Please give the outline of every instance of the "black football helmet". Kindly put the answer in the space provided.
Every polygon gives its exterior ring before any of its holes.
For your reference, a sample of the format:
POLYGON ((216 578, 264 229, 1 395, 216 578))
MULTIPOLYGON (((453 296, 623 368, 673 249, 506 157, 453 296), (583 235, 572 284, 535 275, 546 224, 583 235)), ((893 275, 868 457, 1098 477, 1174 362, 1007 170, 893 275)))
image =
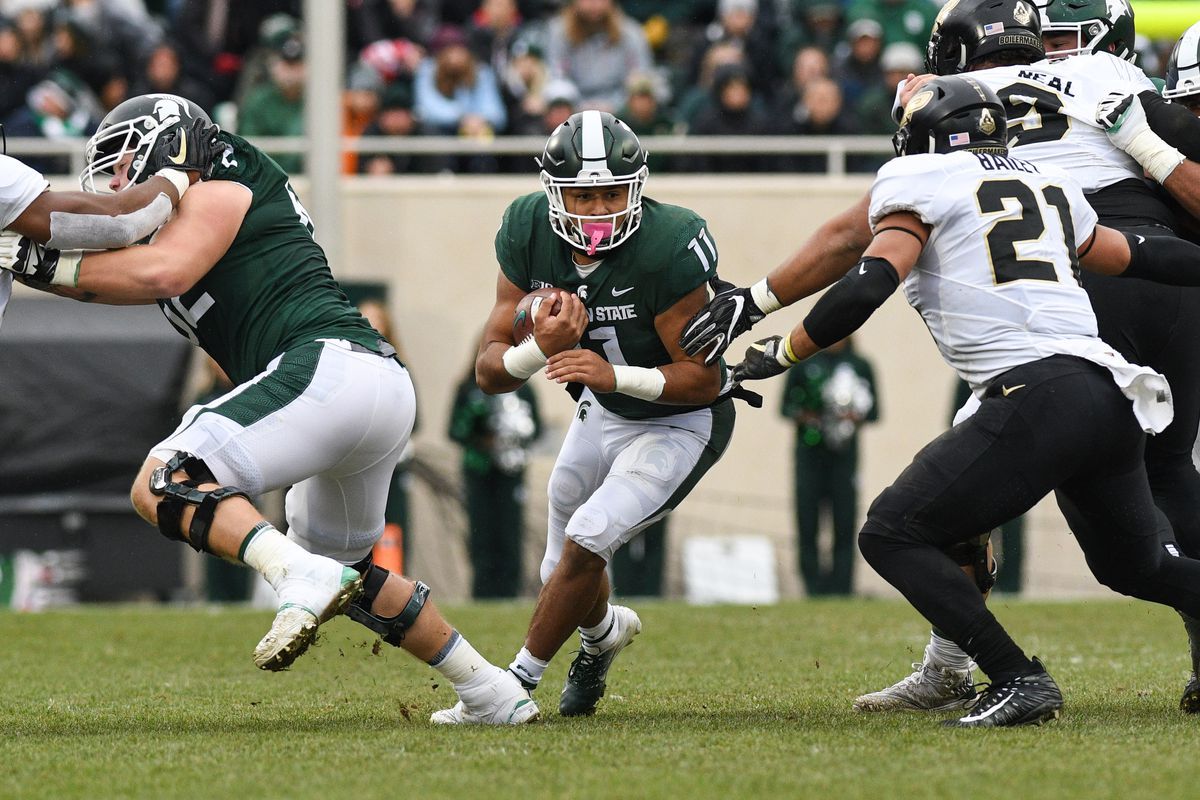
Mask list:
POLYGON ((1044 58, 1044 48, 1041 36, 1041 23, 1038 10, 1030 0, 949 0, 935 19, 926 53, 926 70, 937 75, 951 75, 967 71, 977 60, 1003 52, 1015 52, 1030 63, 1044 58))
POLYGON ((627 240, 639 228, 642 217, 642 196, 648 175, 647 153, 630 127, 609 113, 595 110, 586 110, 572 115, 549 136, 539 162, 542 186, 549 200, 549 217, 554 232, 575 248, 592 254, 613 249, 627 240), (590 216, 568 213, 563 198, 563 188, 610 186, 615 185, 628 187, 628 201, 625 209, 617 214, 590 216))
POLYGON ((1200 21, 1187 28, 1174 47, 1167 65, 1163 97, 1168 99, 1189 98, 1189 102, 1200 102, 1200 21))
POLYGON ((79 178, 83 190, 93 192, 106 190, 104 178, 112 177, 116 166, 126 154, 132 153, 133 157, 127 172, 130 183, 137 183, 145 169, 147 156, 160 136, 181 128, 189 128, 198 117, 211 124, 210 118, 200 106, 182 97, 169 94, 145 94, 126 100, 111 110, 102 120, 96 132, 85 144, 86 165, 79 178), (96 175, 102 176, 99 186, 96 181, 96 175))
POLYGON ((1007 152, 1006 135, 1007 118, 1003 104, 991 88, 968 76, 942 76, 930 81, 911 97, 905 108, 899 128, 893 138, 893 145, 898 156, 932 153, 948 153, 969 149, 1007 152))

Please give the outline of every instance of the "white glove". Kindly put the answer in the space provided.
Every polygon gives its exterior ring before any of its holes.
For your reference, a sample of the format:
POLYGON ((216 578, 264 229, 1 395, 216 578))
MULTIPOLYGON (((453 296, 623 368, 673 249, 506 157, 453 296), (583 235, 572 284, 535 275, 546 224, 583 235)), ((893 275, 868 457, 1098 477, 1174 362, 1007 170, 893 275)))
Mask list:
POLYGON ((1110 92, 1097 104, 1096 123, 1105 130, 1111 142, 1132 157, 1159 183, 1163 183, 1175 168, 1185 160, 1185 156, 1158 136, 1150 127, 1140 100, 1134 93, 1110 92))

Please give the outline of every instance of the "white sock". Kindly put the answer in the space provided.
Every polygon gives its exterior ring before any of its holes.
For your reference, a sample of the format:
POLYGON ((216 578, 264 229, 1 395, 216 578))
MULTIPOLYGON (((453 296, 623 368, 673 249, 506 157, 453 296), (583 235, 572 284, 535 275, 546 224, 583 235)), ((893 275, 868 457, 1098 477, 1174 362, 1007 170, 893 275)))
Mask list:
POLYGON ((595 653, 609 649, 615 642, 619 633, 617 628, 615 612, 610 603, 601 622, 592 627, 579 627, 582 646, 590 652, 595 653))
POLYGON ((964 671, 971 668, 971 659, 955 642, 940 636, 935 632, 931 632, 930 643, 926 651, 926 657, 930 663, 941 668, 959 671, 964 671))
POLYGON ((468 690, 493 681, 497 674, 497 668, 480 655, 474 648, 458 631, 454 630, 446 644, 433 659, 427 662, 453 684, 456 691, 468 690))
POLYGON ((538 685, 548 665, 548 661, 544 661, 533 656, 527 648, 523 647, 515 657, 509 668, 525 686, 534 688, 538 685))
POLYGON ((254 528, 243 543, 239 555, 239 559, 262 574, 268 582, 274 587, 288 565, 311 555, 296 543, 288 539, 269 523, 263 522, 254 528))

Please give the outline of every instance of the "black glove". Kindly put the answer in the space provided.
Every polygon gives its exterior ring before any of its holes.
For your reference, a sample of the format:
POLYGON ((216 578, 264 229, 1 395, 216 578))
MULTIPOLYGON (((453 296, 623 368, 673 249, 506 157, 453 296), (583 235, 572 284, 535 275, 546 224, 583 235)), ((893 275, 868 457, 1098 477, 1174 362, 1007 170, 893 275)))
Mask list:
POLYGON ((147 180, 161 169, 166 168, 198 172, 201 180, 210 178, 216 163, 223 153, 226 146, 216 137, 220 130, 218 126, 198 117, 188 126, 180 126, 157 139, 146 157, 146 163, 138 178, 138 182, 147 180))
POLYGON ((24 236, 18 238, 9 233, 4 235, 0 241, 0 269, 5 269, 34 283, 49 284, 53 282, 59 263, 60 251, 46 247, 24 236))
POLYGON ((709 281, 716 295, 686 324, 679 341, 680 347, 691 357, 706 350, 704 364, 710 365, 716 362, 734 340, 766 316, 754 301, 749 288, 740 288, 718 277, 709 281))
POLYGON ((770 378, 781 374, 789 368, 779 361, 779 356, 782 345, 782 337, 777 335, 757 341, 746 349, 743 361, 734 366, 731 375, 732 379, 737 382, 770 378))

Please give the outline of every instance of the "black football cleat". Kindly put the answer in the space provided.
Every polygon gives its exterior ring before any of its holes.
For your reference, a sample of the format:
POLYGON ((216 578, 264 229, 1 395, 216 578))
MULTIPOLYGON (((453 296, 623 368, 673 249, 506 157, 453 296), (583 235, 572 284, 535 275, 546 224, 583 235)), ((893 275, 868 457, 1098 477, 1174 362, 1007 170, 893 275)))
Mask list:
POLYGON ((1180 708, 1184 713, 1193 714, 1200 713, 1200 678, 1196 673, 1192 673, 1186 685, 1180 700, 1180 708))
POLYGON ((1058 718, 1063 704, 1061 692, 1038 658, 1034 658, 1033 663, 1037 671, 1031 674, 1020 676, 988 686, 966 716, 943 722, 943 726, 961 728, 994 727, 1008 727, 1030 725, 1039 725, 1058 718))
POLYGON ((619 652, 627 646, 642 629, 641 621, 633 610, 622 606, 613 606, 619 631, 618 639, 608 650, 592 653, 582 646, 570 667, 567 679, 560 697, 559 712, 561 716, 584 716, 593 714, 606 689, 606 678, 612 663, 619 652))

